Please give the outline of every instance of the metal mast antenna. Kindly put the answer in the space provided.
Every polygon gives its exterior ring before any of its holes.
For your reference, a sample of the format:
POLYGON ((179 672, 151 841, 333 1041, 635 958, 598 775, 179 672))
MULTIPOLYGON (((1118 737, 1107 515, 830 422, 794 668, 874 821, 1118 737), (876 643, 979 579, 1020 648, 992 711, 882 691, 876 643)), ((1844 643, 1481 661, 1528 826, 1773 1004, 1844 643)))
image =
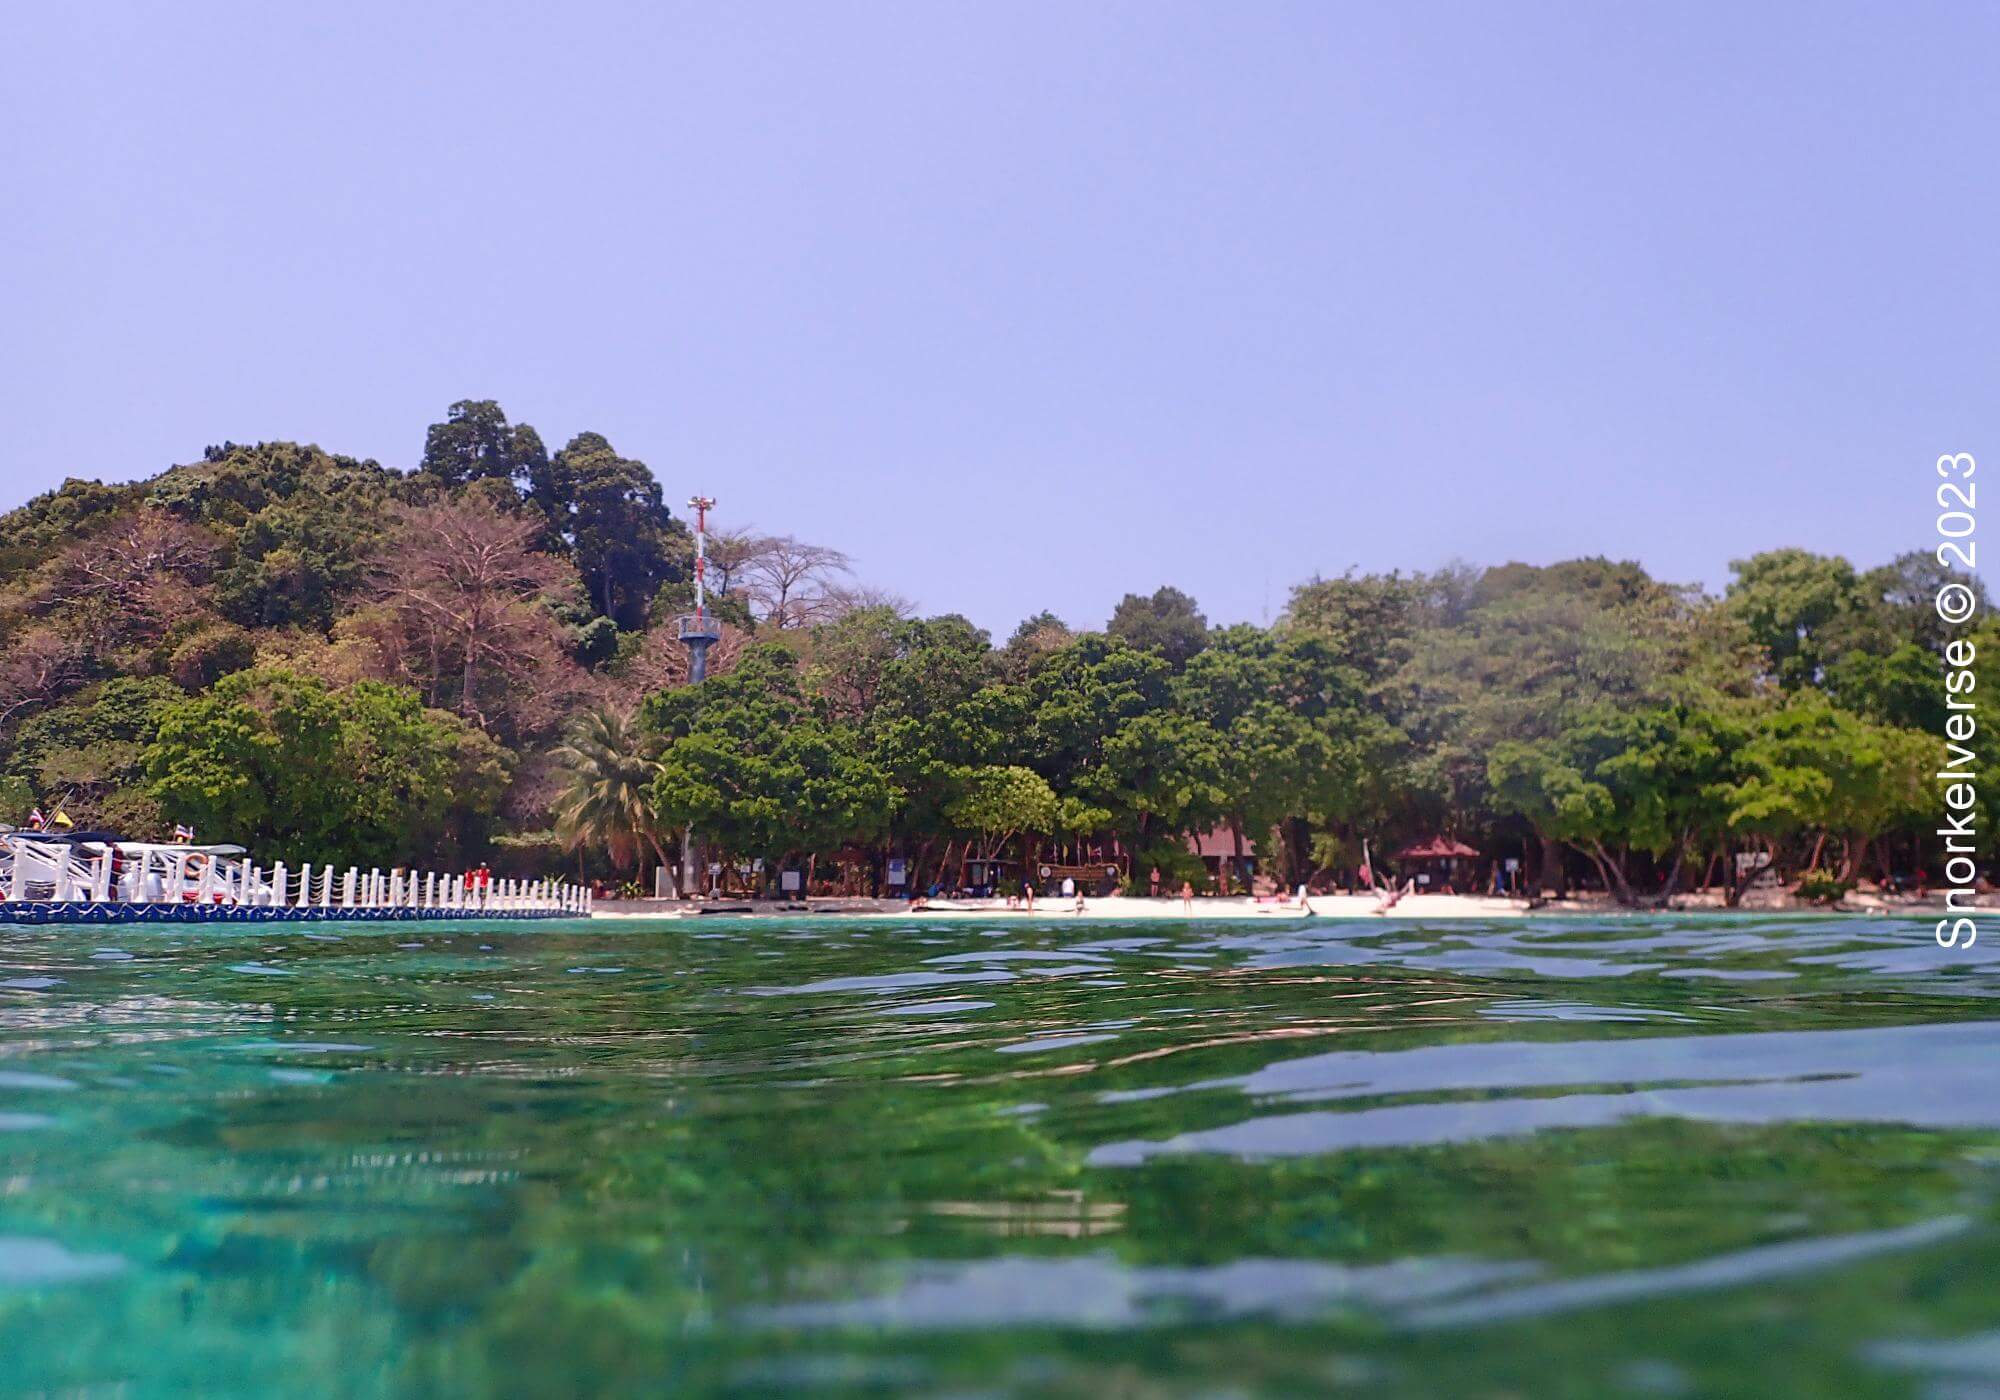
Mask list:
POLYGON ((690 499, 689 506, 696 514, 696 550, 694 576, 695 592, 695 611, 678 619, 678 637, 689 650, 690 684, 698 684, 706 678, 706 651, 719 637, 719 627, 706 611, 705 570, 706 513, 715 506, 715 499, 697 496, 690 499))
MULTIPOLYGON (((715 498, 695 496, 687 503, 695 515, 696 529, 695 538, 696 548, 694 574, 695 606, 693 613, 681 615, 677 620, 677 635, 689 653, 689 685, 700 685, 706 678, 707 649, 720 638, 719 623, 706 611, 706 515, 715 505, 715 498)), ((681 872, 683 889, 690 895, 701 885, 695 869, 695 845, 691 829, 683 829, 681 872)))

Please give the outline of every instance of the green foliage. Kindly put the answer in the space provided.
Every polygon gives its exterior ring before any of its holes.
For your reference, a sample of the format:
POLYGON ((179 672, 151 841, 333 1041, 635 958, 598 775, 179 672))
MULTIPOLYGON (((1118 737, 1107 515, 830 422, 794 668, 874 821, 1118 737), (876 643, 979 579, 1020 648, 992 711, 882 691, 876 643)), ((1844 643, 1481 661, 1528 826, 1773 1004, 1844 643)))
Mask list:
POLYGON ((958 793, 946 807, 945 816, 953 827, 986 837, 989 856, 1016 832, 1047 833, 1056 829, 1059 815, 1058 797, 1045 780, 1031 770, 1017 765, 992 765, 964 770, 958 778, 958 793))
POLYGON ((412 691, 373 681, 334 691, 318 679, 275 668, 230 674, 206 694, 167 705, 144 759, 153 794, 169 821, 187 821, 211 839, 259 839, 262 853, 293 862, 378 865, 447 859, 483 838, 506 781, 504 754, 492 741, 451 715, 424 708, 412 691))
POLYGON ((193 691, 205 688, 223 676, 250 667, 256 659, 256 639, 249 630, 219 619, 197 618, 170 636, 161 648, 160 669, 184 689, 193 691))
POLYGON ((729 673, 688 689, 658 693, 647 701, 642 721, 666 740, 651 788, 655 809, 665 826, 689 826, 733 855, 777 861, 798 853, 832 851, 846 844, 873 841, 886 831, 896 796, 885 773, 865 756, 853 726, 824 718, 800 688, 796 656, 782 646, 768 645, 750 649, 729 673))
POLYGON ((117 677, 94 685, 25 721, 8 757, 6 770, 39 798, 63 802, 71 817, 84 825, 105 827, 137 836, 158 834, 159 812, 146 788, 145 750, 167 710, 186 696, 167 679, 117 677))
POLYGON ((555 753, 563 786, 555 807, 555 833, 566 852, 585 847, 604 850, 618 870, 639 868, 648 853, 662 860, 659 823, 653 810, 650 788, 657 767, 654 740, 617 709, 597 709, 582 715, 555 753))
POLYGON ((1076 636, 1073 632, 1055 613, 1045 610, 1021 621, 995 659, 997 669, 1004 679, 1015 682, 1023 680, 1046 658, 1070 644, 1076 636))
POLYGON ((528 424, 510 425, 502 408, 493 400, 462 400, 450 405, 446 421, 429 426, 419 469, 422 476, 439 485, 452 489, 476 481, 498 481, 526 490, 547 465, 547 452, 538 433, 528 424))
POLYGON ((595 608, 623 628, 643 626, 648 605, 663 582, 683 575, 688 554, 687 534, 664 505, 662 488, 642 462, 620 457, 601 434, 579 433, 543 467, 531 473, 530 497, 547 519, 553 536, 567 545, 595 608))
POLYGON ((135 503, 141 488, 69 478, 58 488, 38 496, 0 518, 0 581, 24 573, 47 558, 57 547, 78 538, 135 503))
POLYGON ((201 462, 171 469, 148 486, 146 503, 188 522, 220 532, 225 546, 215 585, 215 604, 227 618, 250 627, 327 626, 361 582, 364 564, 401 482, 377 464, 327 453, 316 447, 279 442, 211 449, 201 462))
POLYGON ((1107 634, 1134 648, 1158 652, 1177 670, 1207 645, 1208 624, 1192 597, 1177 589, 1164 585, 1149 597, 1129 593, 1119 602, 1106 628, 1107 634))
POLYGON ((1821 868, 1805 871, 1798 881, 1795 892, 1799 898, 1813 904, 1828 905, 1838 904, 1853 887, 1853 879, 1844 879, 1834 872, 1821 868))
POLYGON ((1764 649, 1772 677, 1788 692, 1819 684, 1828 665, 1866 620, 1866 596, 1852 566, 1847 560, 1793 548, 1771 551, 1731 563, 1736 576, 1727 590, 1727 605, 1745 624, 1753 641, 1764 649))
POLYGON ((1735 778, 1725 788, 1730 828, 1778 840, 1811 831, 1870 837, 1907 818, 1921 818, 1926 809, 1925 773, 1937 758, 1934 743, 1925 736, 1873 724, 1809 693, 1759 715, 1735 759, 1735 778))
POLYGON ((26 779, 17 774, 0 774, 0 820, 18 826, 26 824, 35 803, 33 790, 26 779))

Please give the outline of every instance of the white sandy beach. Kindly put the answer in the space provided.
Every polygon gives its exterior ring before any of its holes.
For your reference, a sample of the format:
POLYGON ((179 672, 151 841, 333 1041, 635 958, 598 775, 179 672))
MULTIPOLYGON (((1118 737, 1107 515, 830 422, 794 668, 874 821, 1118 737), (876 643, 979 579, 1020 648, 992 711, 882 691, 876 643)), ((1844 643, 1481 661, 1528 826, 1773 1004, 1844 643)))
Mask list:
MULTIPOLYGON (((1699 891, 1677 896, 1672 910, 1626 910, 1600 894, 1553 901, 1531 910, 1525 900, 1470 895, 1410 894, 1386 912, 1372 894, 1314 896, 1307 902, 1313 916, 1340 919, 1378 918, 1423 921, 1633 913, 1894 913, 1915 916, 1942 913, 1942 898, 1889 898, 1858 890, 1835 909, 1799 904, 1779 889, 1750 891, 1736 910, 1726 910, 1720 892, 1699 891)), ((1234 919, 1298 919, 1302 914, 1296 905, 1238 897, 1198 897, 1185 907, 1179 898, 1107 897, 1085 899, 1083 910, 1060 898, 1038 900, 1033 910, 1007 907, 1004 900, 937 901, 915 911, 899 901, 821 898, 785 903, 722 899, 705 902, 709 909, 775 915, 805 913, 879 919, 1070 918, 1116 922, 1234 919)), ((686 901, 598 901, 594 919, 646 919, 701 917, 702 904, 686 901)), ((1981 896, 1981 908, 1996 908, 1994 895, 1981 896)))

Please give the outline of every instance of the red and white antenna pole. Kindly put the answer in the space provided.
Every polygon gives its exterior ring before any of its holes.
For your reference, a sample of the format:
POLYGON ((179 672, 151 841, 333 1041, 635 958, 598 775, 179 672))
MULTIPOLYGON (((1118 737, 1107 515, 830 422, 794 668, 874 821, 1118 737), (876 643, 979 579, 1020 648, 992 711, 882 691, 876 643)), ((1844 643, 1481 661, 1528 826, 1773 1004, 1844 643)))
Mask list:
POLYGON ((705 550, 706 512, 716 504, 714 498, 692 497, 688 505, 696 512, 696 542, 695 575, 696 616, 698 620, 705 618, 705 550))

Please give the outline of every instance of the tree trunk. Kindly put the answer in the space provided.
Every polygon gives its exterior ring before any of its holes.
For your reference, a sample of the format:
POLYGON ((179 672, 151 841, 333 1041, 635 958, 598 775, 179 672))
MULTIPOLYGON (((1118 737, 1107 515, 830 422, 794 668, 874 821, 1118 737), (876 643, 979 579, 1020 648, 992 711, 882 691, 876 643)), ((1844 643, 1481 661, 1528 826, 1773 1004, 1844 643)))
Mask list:
POLYGON ((1767 852, 1771 858, 1762 866, 1753 863, 1742 872, 1730 872, 1728 876, 1729 881, 1725 898, 1726 906, 1732 908, 1738 907, 1743 894, 1764 872, 1775 868, 1775 854, 1765 842, 1762 851, 1755 842, 1745 854, 1754 855, 1767 852))
POLYGON ((1678 889, 1679 881, 1689 844, 1691 833, 1684 831, 1677 841, 1667 876, 1662 887, 1660 898, 1662 906, 1667 904, 1678 889))
POLYGON ((1589 853, 1599 868, 1608 890, 1621 906, 1630 907, 1637 902, 1631 889, 1622 864, 1622 857, 1615 860, 1599 841, 1593 839, 1589 853))
POLYGON ((1827 831, 1821 831, 1816 840, 1806 867, 1807 873, 1817 870, 1828 835, 1827 831))
POLYGON ((475 715, 474 701, 476 672, 476 639, 469 636, 464 653, 462 671, 462 691, 460 705, 461 714, 475 715))
POLYGON ((1538 882, 1544 893, 1554 897, 1561 897, 1565 892, 1560 843, 1550 835, 1537 831, 1541 846, 1538 882))

